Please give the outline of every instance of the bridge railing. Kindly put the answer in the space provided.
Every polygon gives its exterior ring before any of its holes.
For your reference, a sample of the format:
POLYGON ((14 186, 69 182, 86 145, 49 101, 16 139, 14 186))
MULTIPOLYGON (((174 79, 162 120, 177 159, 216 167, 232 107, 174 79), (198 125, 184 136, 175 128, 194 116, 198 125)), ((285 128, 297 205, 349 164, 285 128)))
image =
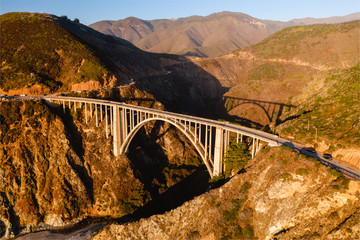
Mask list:
MULTIPOLYGON (((136 113, 136 123, 132 122, 132 126, 126 126, 126 135, 137 124, 141 121, 142 117, 147 118, 151 115, 154 119, 162 119, 167 120, 179 128, 186 132, 202 157, 208 169, 211 176, 221 173, 222 160, 229 143, 230 133, 253 138, 252 155, 254 157, 256 152, 259 148, 259 141, 267 142, 271 146, 276 146, 287 145, 288 141, 272 134, 230 123, 176 113, 160 110, 111 101, 99 99, 95 99, 71 97, 44 96, 44 100, 62 102, 65 107, 65 102, 84 102, 89 104, 104 105, 108 110, 108 107, 117 107, 129 112, 130 115, 136 113), (221 129, 221 142, 218 138, 219 129, 221 129), (211 134, 205 137, 203 136, 198 136, 202 134, 211 134), (210 133, 208 132, 210 128, 210 133)), ((355 179, 360 180, 360 174, 356 174, 359 172, 347 166, 343 168, 341 164, 331 163, 320 158, 316 157, 321 163, 326 165, 342 172, 347 176, 355 179)), ((125 122, 130 118, 135 118, 135 116, 125 116, 125 122)), ((310 153, 305 152, 305 154, 311 156, 310 153)), ((298 146, 294 148, 302 149, 298 146)), ((111 108, 109 113, 112 113, 111 108)), ((76 103, 74 107, 76 110, 76 103)))

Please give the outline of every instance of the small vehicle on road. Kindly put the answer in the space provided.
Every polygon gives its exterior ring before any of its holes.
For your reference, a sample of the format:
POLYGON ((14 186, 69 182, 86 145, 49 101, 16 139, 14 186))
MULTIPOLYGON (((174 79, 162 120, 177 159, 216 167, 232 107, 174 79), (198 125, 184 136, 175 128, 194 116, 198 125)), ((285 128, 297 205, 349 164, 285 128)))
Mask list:
POLYGON ((312 147, 305 147, 304 150, 308 152, 315 153, 316 153, 316 150, 312 147))
POLYGON ((325 159, 332 160, 332 155, 327 153, 326 153, 324 154, 323 155, 323 156, 325 159))

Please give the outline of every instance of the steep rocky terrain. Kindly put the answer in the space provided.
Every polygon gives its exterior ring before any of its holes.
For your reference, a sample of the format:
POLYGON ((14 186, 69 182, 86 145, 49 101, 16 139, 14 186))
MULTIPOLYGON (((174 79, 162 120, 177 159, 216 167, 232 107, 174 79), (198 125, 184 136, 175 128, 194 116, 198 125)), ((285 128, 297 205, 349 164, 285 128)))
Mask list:
MULTIPOLYGON (((130 147, 135 154, 128 156, 123 155, 117 158, 112 155, 112 141, 105 136, 105 123, 103 122, 96 128, 94 116, 85 126, 84 106, 76 112, 62 114, 62 108, 49 107, 42 102, 20 101, 1 102, 0 109, 1 130, 0 137, 0 236, 9 236, 34 230, 65 226, 89 217, 107 217, 116 218, 129 214, 149 202, 201 168, 202 162, 185 137, 170 126, 159 123, 149 123, 136 137, 130 147)), ((149 94, 129 86, 113 91, 112 99, 120 98, 132 104, 158 108, 164 107, 149 94)))
POLYGON ((257 157, 250 161, 245 172, 236 175, 224 185, 185 203, 180 207, 162 215, 157 215, 136 222, 120 225, 113 224, 104 228, 94 239, 236 239, 356 239, 360 237, 359 213, 360 195, 360 186, 359 182, 346 179, 337 172, 322 165, 315 160, 296 153, 285 147, 278 149, 264 149, 257 157))

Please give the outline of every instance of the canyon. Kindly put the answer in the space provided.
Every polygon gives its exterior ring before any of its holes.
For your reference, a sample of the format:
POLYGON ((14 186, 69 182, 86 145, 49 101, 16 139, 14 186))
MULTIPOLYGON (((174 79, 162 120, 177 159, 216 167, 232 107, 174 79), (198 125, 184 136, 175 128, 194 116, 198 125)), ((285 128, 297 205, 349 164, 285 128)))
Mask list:
MULTIPOLYGON (((87 125, 84 120, 85 109, 81 108, 76 112, 49 105, 42 101, 19 101, 3 100, 0 105, 0 237, 5 239, 45 230, 56 231, 70 227, 64 236, 78 229, 84 223, 94 227, 86 238, 101 239, 174 239, 356 239, 360 237, 359 212, 360 183, 313 159, 284 146, 275 148, 264 146, 255 157, 245 164, 229 170, 226 176, 210 179, 201 159, 188 139, 171 125, 157 121, 145 125, 134 138, 127 155, 115 157, 112 152, 112 138, 106 138, 103 122, 97 127, 93 117, 87 125)), ((359 144, 358 140, 359 118, 358 84, 359 68, 359 21, 341 23, 290 27, 277 32, 259 43, 213 58, 204 58, 144 52, 125 40, 105 35, 83 25, 64 18, 46 14, 12 13, 0 16, 2 31, 0 93, 9 95, 20 94, 64 94, 70 96, 98 98, 236 123, 273 133, 315 149, 320 153, 329 153, 337 160, 359 169, 359 144), (34 49, 39 52, 34 63, 34 49)), ((245 151, 252 147, 249 139, 244 139, 245 151)))

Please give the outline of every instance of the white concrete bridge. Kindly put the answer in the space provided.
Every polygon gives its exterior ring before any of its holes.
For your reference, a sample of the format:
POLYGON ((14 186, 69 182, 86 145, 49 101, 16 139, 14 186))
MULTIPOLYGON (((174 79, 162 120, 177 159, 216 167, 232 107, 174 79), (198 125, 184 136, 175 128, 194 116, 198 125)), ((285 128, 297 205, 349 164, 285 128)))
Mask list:
POLYGON ((137 106, 116 102, 99 99, 53 96, 44 96, 43 99, 56 104, 61 104, 65 110, 67 107, 75 111, 83 105, 85 112, 85 121, 88 122, 90 117, 95 117, 97 127, 100 121, 105 121, 106 138, 112 135, 113 141, 113 152, 115 156, 126 153, 133 138, 142 126, 148 122, 153 121, 162 121, 170 123, 183 133, 191 142, 194 146, 204 162, 211 177, 220 175, 224 170, 224 158, 229 144, 230 136, 235 137, 238 143, 243 141, 243 136, 252 138, 252 158, 261 147, 260 142, 265 142, 271 146, 278 146, 280 145, 278 136, 238 125, 191 116, 190 116, 137 106))

